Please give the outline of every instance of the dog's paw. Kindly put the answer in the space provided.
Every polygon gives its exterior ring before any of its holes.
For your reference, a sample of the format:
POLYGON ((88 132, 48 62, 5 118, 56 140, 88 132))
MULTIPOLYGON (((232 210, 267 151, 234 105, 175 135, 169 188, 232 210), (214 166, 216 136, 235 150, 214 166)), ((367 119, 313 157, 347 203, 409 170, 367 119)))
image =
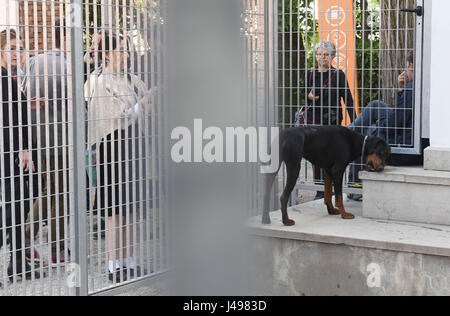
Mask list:
POLYGON ((289 219, 285 222, 282 223, 286 226, 293 226, 295 225, 295 221, 293 220, 289 219))
POLYGON ((349 213, 344 213, 343 215, 342 213, 342 218, 345 219, 355 219, 355 216, 353 214, 349 213))
POLYGON ((329 215, 339 215, 342 213, 339 210, 334 208, 333 206, 326 203, 325 203, 329 215))
POLYGON ((341 214, 338 209, 332 208, 331 208, 327 206, 328 214, 331 215, 336 216, 334 215, 339 215, 341 214))

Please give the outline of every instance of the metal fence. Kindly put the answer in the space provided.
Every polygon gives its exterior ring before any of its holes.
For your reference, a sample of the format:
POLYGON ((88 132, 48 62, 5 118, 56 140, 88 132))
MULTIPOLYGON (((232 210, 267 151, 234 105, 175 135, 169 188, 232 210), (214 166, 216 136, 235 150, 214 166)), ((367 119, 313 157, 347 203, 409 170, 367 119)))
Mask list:
MULTIPOLYGON (((0 25, 1 36, 2 90, 0 168, 1 177, 0 270, 1 295, 51 295, 94 294, 131 282, 142 280, 166 272, 169 267, 169 216, 167 206, 167 150, 162 142, 167 121, 164 109, 165 59, 165 2, 161 0, 68 0, 54 1, 28 0, 7 0, 0 25)), ((420 150, 421 59, 422 17, 399 10, 422 5, 422 0, 243 0, 242 35, 244 41, 248 123, 253 126, 348 125, 358 116, 368 118, 361 131, 387 138, 395 153, 417 154, 420 150), (394 122, 402 121, 403 125, 390 126, 383 113, 392 108, 394 122), (409 70, 411 78, 399 85, 399 76, 409 70), (368 106, 374 99, 386 102, 386 108, 376 105, 368 106), (413 63, 408 62, 408 52, 413 52, 413 63), (368 115, 361 116, 365 109, 372 109, 368 115), (411 94, 411 101, 399 98, 411 94), (319 44, 329 40, 333 45, 319 44)), ((248 208, 251 214, 260 209, 262 197, 259 169, 255 167, 247 170, 254 181, 248 196, 248 208)), ((304 162, 298 188, 321 189, 321 175, 309 163, 304 162)), ((347 188, 346 192, 359 192, 359 188, 347 188)), ((346 181, 351 185, 357 180, 351 177, 346 181)), ((281 171, 280 185, 285 176, 281 171)))
MULTIPOLYGON (((407 12, 403 9, 423 9, 423 1, 419 0, 273 0, 276 48, 274 72, 277 76, 275 91, 276 124, 283 128, 308 125, 349 125, 358 132, 383 138, 390 144, 393 153, 411 155, 420 154, 421 127, 422 43, 423 11, 407 12)), ((320 170, 304 161, 297 188, 322 191, 323 178, 320 170)), ((349 174, 345 176, 346 192, 360 193, 357 175, 363 164, 357 161, 349 169, 349 174)), ((405 161, 411 160, 406 156, 405 161)))
MULTIPOLYGON (((263 0, 244 0, 243 5, 241 36, 244 42, 243 49, 243 54, 245 57, 246 78, 245 83, 246 98, 245 102, 247 110, 247 121, 250 126, 272 126, 272 122, 274 118, 272 108, 273 90, 271 87, 273 84, 272 68, 273 52, 272 46, 273 40, 271 36, 272 32, 268 27, 273 23, 269 12, 272 12, 269 5, 263 0)), ((258 214, 260 210, 262 198, 261 191, 262 185, 261 180, 259 175, 260 171, 258 166, 249 167, 247 176, 252 179, 250 188, 248 194, 248 206, 249 214, 258 214)))
POLYGON ((164 70, 164 2, 159 0, 108 0, 36 1, 6 0, 4 18, 0 21, 1 39, 2 87, 0 94, 2 101, 0 141, 1 206, 0 235, 1 244, 0 263, 0 295, 80 295, 93 294, 124 284, 152 277, 168 270, 169 223, 165 195, 167 191, 165 149, 162 141, 165 123, 163 88, 165 83, 164 70))

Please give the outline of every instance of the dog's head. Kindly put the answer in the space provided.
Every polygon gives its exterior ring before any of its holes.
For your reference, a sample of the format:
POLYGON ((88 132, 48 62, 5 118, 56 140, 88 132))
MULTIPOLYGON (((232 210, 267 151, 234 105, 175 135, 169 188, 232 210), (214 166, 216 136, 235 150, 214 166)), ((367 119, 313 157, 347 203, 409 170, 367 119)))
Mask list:
POLYGON ((366 141, 365 150, 364 149, 365 164, 366 170, 373 172, 379 172, 384 170, 386 164, 389 163, 391 153, 389 145, 382 139, 377 137, 368 137, 366 141))

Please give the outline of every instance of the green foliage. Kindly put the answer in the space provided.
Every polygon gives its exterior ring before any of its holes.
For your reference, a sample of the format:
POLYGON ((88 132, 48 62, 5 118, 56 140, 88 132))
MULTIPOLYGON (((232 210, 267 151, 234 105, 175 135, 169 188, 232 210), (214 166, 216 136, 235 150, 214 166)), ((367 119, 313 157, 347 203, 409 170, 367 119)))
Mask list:
POLYGON ((101 2, 97 0, 84 0, 83 19, 85 22, 85 37, 92 37, 95 25, 99 28, 109 22, 106 19, 106 11, 109 11, 112 15, 111 20, 114 25, 117 21, 121 30, 125 29, 129 33, 137 29, 140 33, 145 33, 149 37, 151 36, 151 32, 143 32, 143 28, 145 24, 149 27, 164 25, 165 21, 161 13, 160 1, 148 0, 125 0, 125 6, 123 0, 111 0, 110 5, 101 5, 101 2), (137 25, 137 21, 140 21, 140 25, 137 25))

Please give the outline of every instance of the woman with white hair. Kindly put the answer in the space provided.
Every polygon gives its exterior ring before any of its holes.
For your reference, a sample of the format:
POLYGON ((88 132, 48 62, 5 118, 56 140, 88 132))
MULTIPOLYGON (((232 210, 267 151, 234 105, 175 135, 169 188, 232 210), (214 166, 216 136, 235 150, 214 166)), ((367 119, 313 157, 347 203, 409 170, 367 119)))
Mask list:
MULTIPOLYGON (((350 91, 345 73, 341 70, 333 67, 332 62, 336 55, 336 49, 333 43, 329 41, 322 41, 315 46, 315 56, 317 63, 317 68, 309 71, 308 73, 306 89, 306 100, 305 123, 309 125, 349 125, 355 118, 354 103, 352 95, 350 91), (345 109, 350 117, 350 122, 347 117, 342 106, 342 101, 345 105, 345 109)), ((314 181, 317 183, 323 180, 322 170, 318 168, 314 168, 314 181)), ((316 200, 323 198, 323 192, 319 191, 316 196, 316 200)))
POLYGON ((346 76, 344 72, 333 67, 332 62, 336 55, 336 50, 334 44, 329 41, 322 41, 315 46, 315 55, 317 62, 317 68, 308 72, 307 84, 306 88, 307 92, 306 122, 310 125, 348 125, 353 121, 355 117, 353 97, 349 88, 346 76), (344 121, 345 118, 341 104, 342 100, 345 104, 345 108, 350 117, 350 121, 344 121))

